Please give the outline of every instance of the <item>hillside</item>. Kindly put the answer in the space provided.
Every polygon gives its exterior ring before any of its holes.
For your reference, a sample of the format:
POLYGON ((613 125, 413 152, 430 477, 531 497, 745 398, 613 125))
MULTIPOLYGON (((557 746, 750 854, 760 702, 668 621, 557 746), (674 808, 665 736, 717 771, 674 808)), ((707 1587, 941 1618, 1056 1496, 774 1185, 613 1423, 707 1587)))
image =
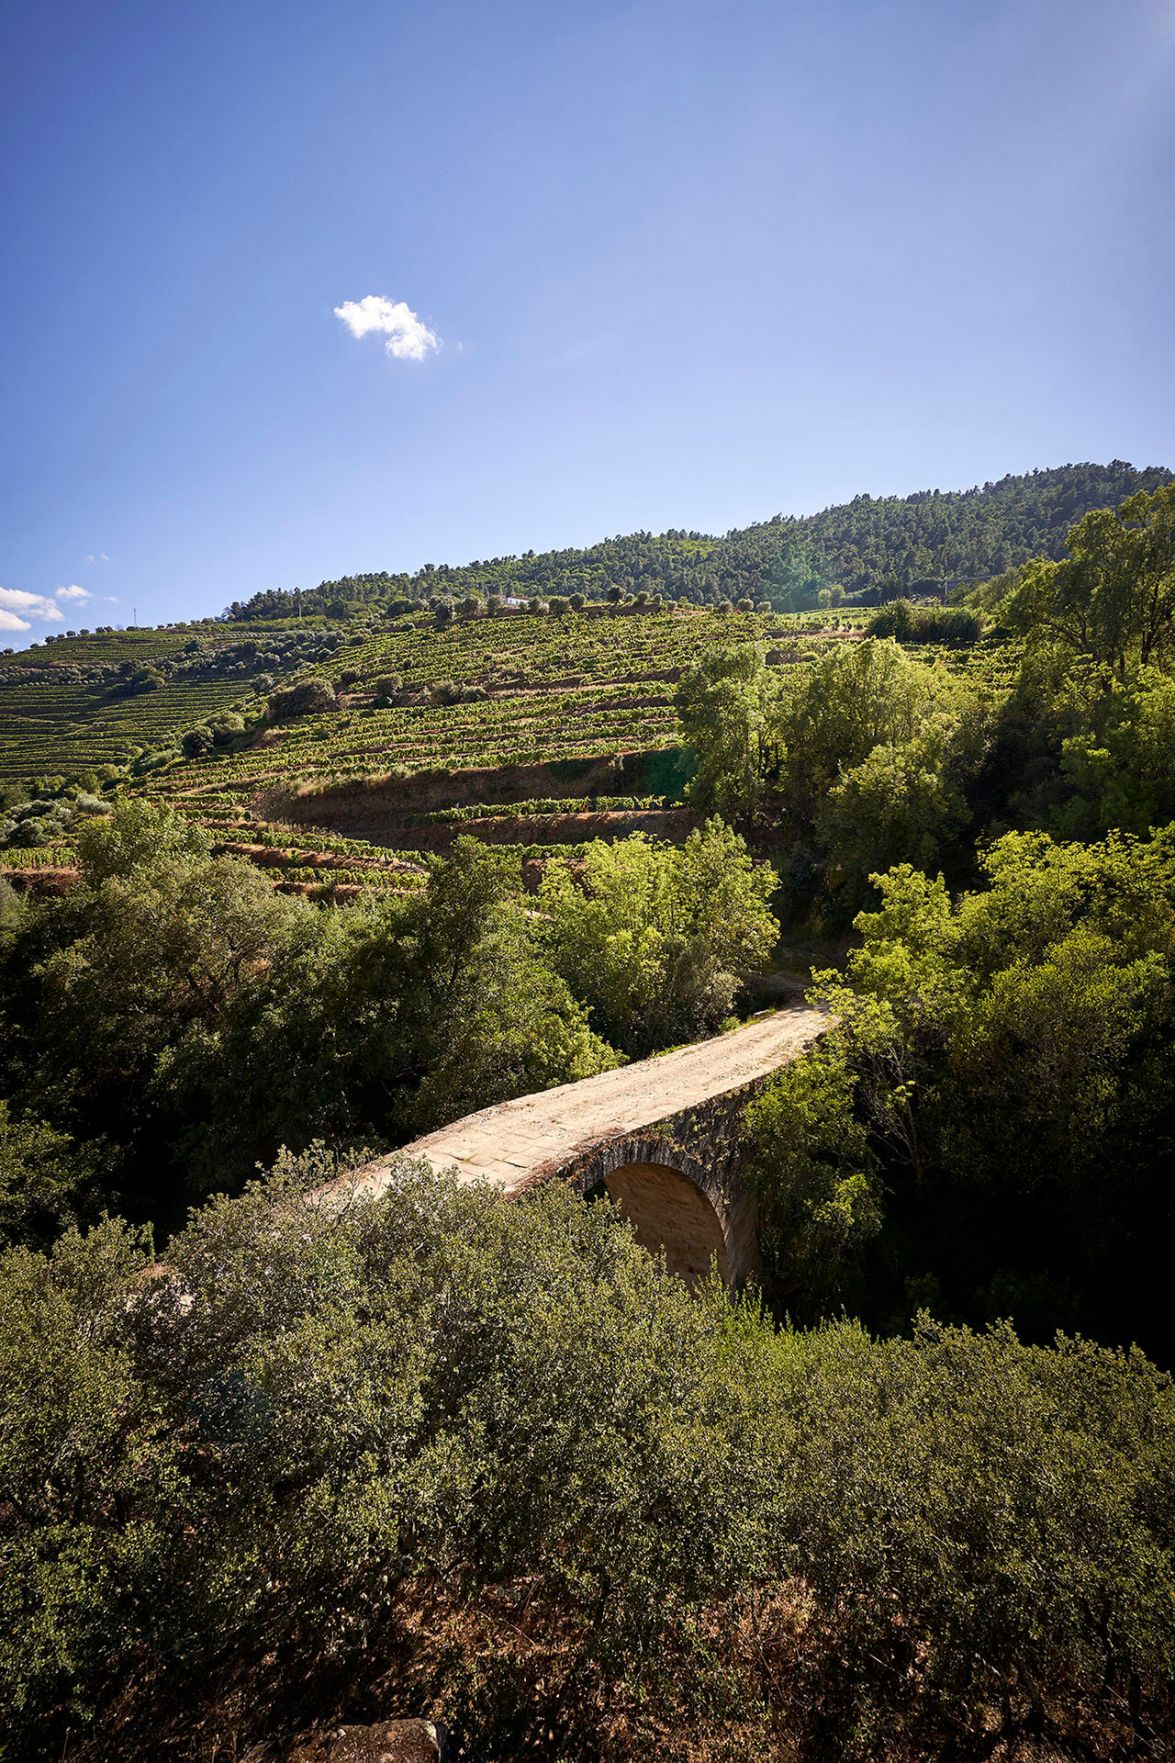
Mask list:
POLYGON ((275 680, 299 666, 326 662, 343 642, 341 634, 324 629, 322 621, 292 625, 279 620, 256 625, 206 621, 157 628, 85 631, 52 636, 22 652, 0 655, 0 785, 82 776, 99 783, 102 774, 174 739, 183 729, 271 687, 275 680))
POLYGON ((1172 475, 1164 467, 1139 470, 1119 460, 1107 465, 1074 464, 1007 478, 963 491, 924 490, 904 498, 865 495, 806 517, 775 517, 718 538, 697 532, 635 533, 588 547, 471 562, 459 567, 429 564, 413 575, 378 573, 342 577, 309 590, 266 591, 228 609, 235 620, 289 616, 297 607, 335 619, 353 617, 370 608, 446 595, 458 599, 471 595, 604 597, 610 589, 668 597, 698 605, 765 599, 779 612, 815 607, 822 592, 867 604, 918 588, 983 580, 1038 555, 1061 556, 1069 526, 1090 508, 1115 505, 1138 489, 1152 489, 1172 475))
MULTIPOLYGON (((1085 511, 1168 479, 1170 473, 1113 462, 1040 471, 962 492, 925 491, 904 499, 866 496, 802 519, 778 517, 717 539, 696 533, 634 534, 588 548, 425 569, 412 576, 379 574, 341 578, 312 590, 268 591, 231 606, 223 618, 151 629, 70 633, 0 657, 0 785, 53 787, 64 777, 100 784, 114 767, 151 768, 194 725, 250 703, 299 668, 345 663, 367 677, 380 657, 389 670, 415 667, 410 682, 478 684, 496 698, 542 688, 544 700, 506 721, 499 710, 376 722, 357 731, 349 749, 330 738, 331 769, 378 770, 368 744, 390 764, 489 763, 543 746, 564 711, 581 717, 583 702, 552 702, 547 684, 562 671, 593 691, 590 723, 578 722, 574 745, 580 750, 672 744, 656 701, 635 721, 634 687, 682 664, 712 629, 705 624, 671 637, 644 619, 625 630, 621 654, 606 640, 598 653, 582 653, 573 626, 523 624, 512 637, 446 637, 443 632, 404 636, 402 620, 427 602, 468 620, 496 595, 524 602, 577 595, 645 607, 662 597, 689 605, 741 604, 779 615, 811 606, 861 602, 992 576, 1035 555, 1060 556, 1069 525, 1085 511), (624 688, 598 703, 602 684, 624 688)), ((295 754, 287 741, 278 770, 295 754)))
POLYGON ((990 615, 929 600, 785 613, 635 600, 389 609, 332 627, 319 617, 65 638, 10 666, 7 691, 52 713, 15 729, 18 752, 90 755, 82 781, 8 804, 0 898, 0 1377, 12 1496, 2 1507, 0 1751, 22 1759, 238 1755, 295 1763, 294 1732, 389 1710, 426 1710, 458 1733, 458 1756, 724 1760, 785 1755, 798 1763, 1168 1756, 1175 1733, 1173 1483, 1170 1146, 1175 1124, 1175 484, 1080 521, 1065 559, 1017 571, 990 615), (798 983, 815 1009, 736 1028, 798 983), (755 1301, 730 1303, 720 1278, 755 1273, 755 1301), (671 1273, 699 1276, 714 1254, 717 1277, 695 1300, 671 1273), (819 1022, 819 1043, 792 1059, 794 1025, 819 1022))
MULTIPOLYGON (((678 801, 684 777, 673 691, 681 672, 718 644, 767 636, 775 666, 790 666, 853 634, 848 617, 767 615, 597 606, 567 615, 516 613, 456 620, 441 628, 427 611, 396 617, 387 627, 340 634, 303 628, 263 643, 223 646, 237 625, 201 633, 199 653, 213 655, 211 677, 179 675, 148 693, 117 700, 75 681, 55 689, 69 698, 73 719, 43 750, 95 764, 99 753, 131 757, 126 720, 138 717, 142 743, 122 787, 173 803, 208 829, 220 844, 280 875, 287 888, 314 891, 414 885, 421 873, 420 852, 443 852, 461 831, 512 848, 518 856, 636 830, 683 838, 695 819, 678 801), (287 670, 316 665, 339 691, 326 708, 273 721, 266 707, 276 653, 287 670), (97 705, 90 725, 83 719, 87 691, 97 705)), ((27 846, 14 842, 1 858, 8 871, 61 869, 71 863, 70 829, 42 822, 43 837, 27 846)), ((39 730, 28 724, 9 733, 9 754, 35 751, 39 730)), ((166 633, 185 651, 197 639, 166 633)), ((36 683, 9 689, 36 697, 36 683)), ((54 644, 67 655, 82 645, 54 644)))

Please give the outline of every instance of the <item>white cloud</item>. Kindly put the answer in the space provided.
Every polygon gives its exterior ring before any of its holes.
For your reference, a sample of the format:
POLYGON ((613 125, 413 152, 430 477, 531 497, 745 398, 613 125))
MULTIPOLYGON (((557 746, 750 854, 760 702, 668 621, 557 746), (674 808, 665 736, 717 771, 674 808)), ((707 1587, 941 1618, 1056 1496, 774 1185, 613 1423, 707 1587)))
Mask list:
POLYGON ((89 564, 93 565, 106 563, 111 560, 108 554, 101 552, 96 553, 86 554, 84 561, 89 564))
POLYGON ((440 347, 440 339, 404 301, 394 302, 380 296, 368 295, 358 301, 348 301, 333 309, 335 314, 347 327, 354 338, 359 339, 372 332, 386 335, 385 350, 394 359, 421 360, 440 347))
POLYGON ((89 591, 76 584, 61 586, 54 591, 56 600, 75 601, 84 601, 91 597, 89 591))
POLYGON ((54 599, 27 591, 0 587, 0 612, 15 616, 22 621, 16 625, 6 622, 3 627, 9 629, 29 629, 29 620, 61 623, 63 616, 61 609, 54 599))
POLYGON ((0 606, 0 631, 28 631, 31 627, 29 621, 19 616, 15 613, 0 606))

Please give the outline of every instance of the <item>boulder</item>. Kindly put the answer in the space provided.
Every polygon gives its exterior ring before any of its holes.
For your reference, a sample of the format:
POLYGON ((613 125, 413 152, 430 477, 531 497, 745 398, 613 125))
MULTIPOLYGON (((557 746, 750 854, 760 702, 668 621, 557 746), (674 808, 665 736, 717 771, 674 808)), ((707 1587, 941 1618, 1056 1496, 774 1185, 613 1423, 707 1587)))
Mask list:
POLYGON ((288 1763, 442 1763, 445 1751, 442 1731, 432 1722, 421 1719, 397 1719, 366 1725, 342 1726, 299 1741, 289 1755, 288 1763))

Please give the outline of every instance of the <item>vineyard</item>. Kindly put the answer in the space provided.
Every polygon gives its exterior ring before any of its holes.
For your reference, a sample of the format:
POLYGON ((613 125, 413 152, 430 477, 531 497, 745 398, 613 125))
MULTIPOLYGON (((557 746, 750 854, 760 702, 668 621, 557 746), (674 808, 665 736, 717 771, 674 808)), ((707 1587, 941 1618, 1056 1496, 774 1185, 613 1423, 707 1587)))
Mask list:
POLYGON ((855 501, 799 521, 780 517, 719 539, 691 533, 635 534, 591 548, 424 569, 414 576, 351 576, 307 591, 264 591, 216 619, 144 629, 67 632, 0 659, 0 872, 68 885, 76 820, 125 790, 173 803, 229 848, 273 872, 278 886, 323 896, 376 887, 410 888, 462 831, 526 858, 636 831, 679 840, 693 825, 674 689, 683 672, 715 645, 759 641, 771 668, 801 668, 830 645, 860 636, 877 601, 914 593, 923 627, 888 633, 915 644, 919 657, 997 688, 1011 681, 1017 658, 1009 645, 974 641, 980 620, 947 599, 964 585, 1039 554, 1062 555, 1068 525, 1085 510, 1168 477, 1113 462, 1108 467, 1070 466, 956 493, 855 501), (963 615, 974 627, 963 639, 947 620, 963 615))
POLYGON ((780 663, 800 661, 851 630, 823 630, 825 618, 709 613, 614 614, 601 611, 563 617, 511 615, 436 628, 431 618, 409 618, 345 650, 345 685, 337 709, 266 728, 240 750, 170 765, 137 786, 146 794, 171 800, 244 856, 281 868, 283 883, 317 892, 338 886, 411 886, 422 870, 422 854, 444 851, 461 832, 504 846, 521 860, 540 856, 554 844, 569 852, 593 838, 643 830, 660 837, 682 838, 694 819, 679 803, 685 779, 672 691, 681 672, 716 642, 766 637, 780 663), (393 680, 395 701, 377 689, 393 680))
POLYGON ((226 710, 297 665, 327 661, 345 639, 320 625, 281 622, 248 625, 206 622, 169 628, 93 632, 54 638, 16 655, 0 656, 0 785, 84 775, 126 765, 142 754, 171 744, 184 729, 226 710))
MULTIPOLYGON (((361 889, 415 887, 427 876, 428 860, 463 832, 507 849, 524 864, 556 847, 571 854, 591 839, 640 831, 673 841, 684 838, 696 820, 682 799, 687 776, 673 697, 680 674, 714 645, 758 640, 773 668, 801 667, 828 647, 860 635, 860 616, 595 608, 580 613, 515 613, 443 623, 423 612, 395 617, 384 626, 209 625, 61 639, 0 667, 0 779, 74 774, 172 803, 208 829, 217 845, 270 871, 280 888, 343 899, 361 889), (291 679, 320 679, 330 688, 318 713, 272 718, 266 694, 291 679), (151 688, 126 690, 147 670, 151 688)), ((7 848, 2 866, 46 886, 70 874, 70 826, 49 820, 35 848, 7 848)), ((1007 651, 985 644, 963 649, 920 649, 923 658, 992 679, 1012 665, 1007 651)))

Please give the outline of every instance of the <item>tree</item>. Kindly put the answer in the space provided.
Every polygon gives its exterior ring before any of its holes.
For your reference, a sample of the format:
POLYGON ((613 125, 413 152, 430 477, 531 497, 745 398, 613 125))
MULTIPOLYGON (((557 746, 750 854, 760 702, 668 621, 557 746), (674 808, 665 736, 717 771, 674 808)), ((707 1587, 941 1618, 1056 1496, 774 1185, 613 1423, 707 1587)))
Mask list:
POLYGON ((314 675, 274 692, 268 700, 268 711, 271 722, 281 722, 307 715, 320 714, 337 708, 336 695, 329 682, 320 675, 314 675))
POLYGON ((1087 512, 1068 534, 1069 557, 1059 563, 1043 558, 1025 566, 1002 611, 1009 625, 1036 643, 1054 643, 1112 668, 1121 679, 1132 662, 1162 666, 1175 659, 1175 484, 1164 484, 1149 493, 1143 489, 1123 501, 1117 510, 1097 509, 1087 512))
POLYGON ((906 658, 892 641, 867 640, 838 646, 808 669, 795 670, 772 724, 784 749, 782 787, 786 808, 809 824, 813 822, 826 796, 842 772, 866 760, 877 746, 909 742, 919 731, 923 718, 943 688, 930 670, 906 658))
POLYGON ((1072 794, 1053 813, 1055 829, 1064 836, 1097 838, 1114 829, 1145 836, 1151 829, 1175 821, 1175 780, 1170 757, 1175 748, 1175 679, 1152 667, 1139 668, 1124 680, 1116 679, 1092 696, 1081 693, 1076 713, 1081 726, 1064 740, 1059 769, 1072 794))
POLYGON ((1170 829, 1146 842, 1114 835, 1098 845, 1058 845, 1042 834, 1008 834, 980 859, 986 885, 952 899, 944 882, 902 864, 876 879, 881 903, 854 921, 861 940, 841 973, 817 975, 817 992, 842 1023, 839 1040, 902 1235, 901 1260, 932 1274, 941 1300, 967 1315, 1008 1314, 1046 1336, 1057 1325, 1107 1328, 1168 1350, 1171 1337, 1156 1249, 1169 1202, 1166 1147, 1175 1109, 1169 1050, 1175 1031, 1175 854, 1170 829))
POLYGON ((186 758, 194 759, 203 756, 212 750, 214 743, 213 730, 206 725, 198 725, 183 734, 181 741, 182 750, 186 758))
POLYGON ((970 817, 960 782, 962 767, 958 726, 945 716, 930 719, 922 734, 907 742, 878 744, 860 763, 843 771, 816 812, 816 832, 826 853, 825 888, 835 899, 837 912, 849 912, 865 902, 870 876, 902 861, 931 872, 954 847, 970 817))
POLYGON ((212 843, 204 829, 173 811, 166 803, 123 796, 116 801, 110 816, 85 822, 79 830, 76 843, 83 879, 93 889, 112 877, 131 879, 136 870, 181 861, 195 861, 208 857, 212 843))
POLYGON ((684 674, 675 692, 675 706, 687 741, 697 765, 690 789, 691 797, 703 806, 736 820, 753 815, 762 793, 775 774, 777 751, 769 730, 776 695, 775 683, 758 646, 713 649, 684 674))
POLYGON ((793 1313, 812 1318, 855 1297, 854 1282, 864 1250, 881 1229, 883 1210, 877 1159, 855 1102, 857 1079, 836 1037, 777 1074, 746 1112, 747 1170, 759 1202, 761 1244, 771 1293, 793 1313))
POLYGON ((8 1103, 0 1099, 0 1249, 18 1244, 46 1247, 70 1225, 77 1223, 93 1209, 102 1158, 95 1147, 82 1147, 44 1121, 12 1113, 8 1103))
POLYGON ((635 1056, 714 1029, 730 1009, 742 972, 766 962, 779 931, 768 905, 777 878, 768 865, 752 861, 743 839, 716 819, 676 849, 659 847, 640 834, 611 845, 597 840, 587 848, 579 877, 563 859, 547 862, 538 894, 543 917, 538 931, 553 966, 590 1013, 593 1024, 614 1045, 635 1056))

